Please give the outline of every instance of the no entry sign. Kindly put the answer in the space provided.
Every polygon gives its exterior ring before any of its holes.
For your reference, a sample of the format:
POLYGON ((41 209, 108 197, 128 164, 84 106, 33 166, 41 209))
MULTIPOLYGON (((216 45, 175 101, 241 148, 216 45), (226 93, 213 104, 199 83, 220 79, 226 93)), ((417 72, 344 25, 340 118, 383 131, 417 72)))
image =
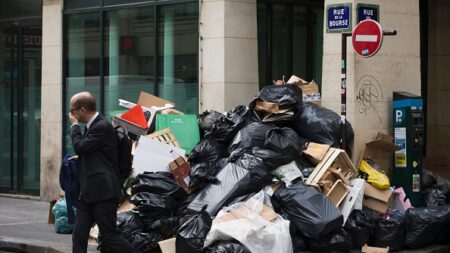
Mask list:
POLYGON ((376 54, 380 48, 382 43, 383 37, 383 33, 381 25, 377 22, 373 20, 368 19, 363 21, 356 26, 352 34, 352 41, 353 47, 356 53, 364 57, 370 57, 376 54))

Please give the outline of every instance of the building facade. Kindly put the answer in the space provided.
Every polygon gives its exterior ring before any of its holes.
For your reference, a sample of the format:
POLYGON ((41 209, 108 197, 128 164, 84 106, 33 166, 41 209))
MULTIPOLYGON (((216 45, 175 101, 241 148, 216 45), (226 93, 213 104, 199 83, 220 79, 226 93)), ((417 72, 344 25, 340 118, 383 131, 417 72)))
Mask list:
MULTIPOLYGON (((42 200, 54 199, 59 193, 59 168, 63 154, 71 152, 67 117, 68 101, 73 93, 87 89, 96 96, 100 111, 110 118, 122 110, 116 101, 120 98, 135 102, 141 90, 172 101, 185 113, 196 114, 208 109, 226 111, 240 104, 247 104, 259 89, 277 79, 287 80, 293 73, 308 81, 314 79, 321 86, 322 104, 340 114, 341 46, 341 34, 328 30, 327 6, 346 4, 350 6, 352 27, 357 25, 358 5, 368 2, 356 0, 295 1, 291 0, 93 0, 89 1, 71 0, 0 0, 0 23, 0 109, 2 117, 0 124, 0 191, 6 193, 39 195, 42 200)), ((370 140, 380 131, 392 134, 392 91, 407 91, 424 97, 426 110, 426 155, 432 157, 449 157, 446 151, 450 146, 450 114, 444 113, 449 107, 446 102, 450 97, 450 75, 445 70, 446 62, 450 60, 450 54, 445 42, 450 28, 446 12, 450 11, 450 6, 445 0, 376 0, 369 3, 378 6, 379 23, 387 30, 397 30, 397 36, 385 37, 382 48, 374 58, 362 58, 354 53, 349 39, 347 51, 347 117, 356 132, 353 156, 356 161, 364 143, 370 140), (363 88, 368 84, 372 87, 368 97, 363 88)))

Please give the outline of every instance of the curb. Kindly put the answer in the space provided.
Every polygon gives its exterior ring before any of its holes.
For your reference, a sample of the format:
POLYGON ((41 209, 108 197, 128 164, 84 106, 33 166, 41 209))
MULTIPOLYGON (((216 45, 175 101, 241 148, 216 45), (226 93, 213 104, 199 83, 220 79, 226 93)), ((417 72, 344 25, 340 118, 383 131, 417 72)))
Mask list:
POLYGON ((6 238, 0 238, 0 252, 4 252, 25 253, 65 253, 63 252, 50 247, 45 247, 39 246, 23 243, 17 242, 10 240, 3 240, 6 238))

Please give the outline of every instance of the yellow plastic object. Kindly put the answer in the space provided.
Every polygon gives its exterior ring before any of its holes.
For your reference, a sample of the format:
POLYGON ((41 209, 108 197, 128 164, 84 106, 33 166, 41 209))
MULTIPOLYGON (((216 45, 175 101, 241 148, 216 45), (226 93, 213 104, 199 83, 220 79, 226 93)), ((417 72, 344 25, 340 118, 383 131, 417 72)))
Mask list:
POLYGON ((364 160, 362 160, 360 166, 359 170, 368 174, 368 178, 367 182, 371 184, 377 188, 381 190, 385 190, 389 189, 390 185, 390 182, 388 177, 383 173, 375 169, 371 166, 364 160))

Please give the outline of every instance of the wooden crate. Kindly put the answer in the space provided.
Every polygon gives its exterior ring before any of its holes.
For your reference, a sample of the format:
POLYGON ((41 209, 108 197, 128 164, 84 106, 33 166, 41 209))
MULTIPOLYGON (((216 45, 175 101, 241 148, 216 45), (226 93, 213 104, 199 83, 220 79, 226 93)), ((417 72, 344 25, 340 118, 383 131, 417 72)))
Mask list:
POLYGON ((166 144, 175 146, 180 148, 181 147, 177 140, 176 139, 173 133, 170 129, 171 128, 166 128, 159 131, 155 131, 155 132, 146 136, 152 139, 154 139, 166 144))
POLYGON ((340 169, 343 175, 346 179, 350 179, 356 175, 357 171, 353 163, 344 150, 335 148, 330 148, 323 160, 319 163, 311 174, 307 179, 306 184, 317 186, 318 183, 322 178, 327 170, 331 168, 340 169))
POLYGON ((316 167, 306 181, 306 184, 317 187, 325 193, 337 207, 341 204, 343 200, 349 191, 346 186, 352 178, 354 178, 357 174, 357 170, 344 150, 334 148, 330 148, 323 159, 316 167))

